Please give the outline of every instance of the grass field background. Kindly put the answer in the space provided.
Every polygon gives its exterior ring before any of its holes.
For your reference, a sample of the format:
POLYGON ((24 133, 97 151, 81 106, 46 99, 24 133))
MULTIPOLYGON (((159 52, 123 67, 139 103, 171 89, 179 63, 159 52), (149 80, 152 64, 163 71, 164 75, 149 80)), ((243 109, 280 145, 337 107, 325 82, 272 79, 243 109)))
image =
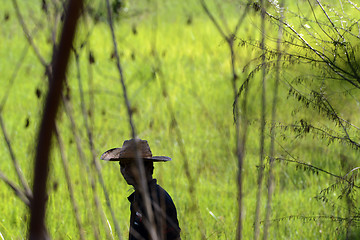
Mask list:
MULTIPOLYGON (((238 172, 235 141, 235 127, 232 107, 234 99, 231 80, 230 55, 228 47, 197 1, 136 2, 127 1, 124 16, 116 20, 115 30, 129 98, 133 112, 137 136, 148 141, 154 155, 168 155, 174 161, 155 164, 155 176, 172 197, 177 208, 183 239, 235 239, 238 215, 237 194, 237 176, 238 172), (186 175, 187 161, 191 178, 186 175), (190 185, 194 186, 194 193, 190 191, 190 185)), ((31 186, 37 133, 48 84, 44 69, 26 39, 10 1, 6 1, 0 11, 1 25, 0 64, 1 88, 0 97, 8 96, 1 113, 5 126, 23 173, 31 186)), ((129 122, 118 73, 115 64, 111 34, 106 20, 105 1, 89 4, 99 15, 99 23, 88 16, 81 19, 74 45, 80 56, 80 72, 86 107, 93 136, 97 160, 106 149, 121 146, 124 140, 131 138, 129 122), (89 50, 94 58, 94 63, 89 65, 89 50)), ((300 219, 306 216, 332 216, 343 215, 347 211, 337 204, 331 206, 315 199, 319 192, 335 180, 324 174, 316 174, 299 170, 295 165, 276 163, 274 168, 275 186, 272 217, 269 239, 342 239, 344 235, 344 225, 326 218, 300 219), (291 219, 287 216, 298 216, 291 219)), ((93 191, 88 180, 90 175, 94 180, 101 207, 105 212, 114 238, 118 237, 93 165, 82 113, 75 58, 73 54, 67 76, 66 91, 86 158, 86 165, 80 162, 70 121, 62 105, 57 120, 64 143, 71 178, 86 238, 92 240, 94 232, 92 221, 100 227, 100 239, 106 238, 106 226, 102 225, 93 203, 93 191)), ((243 239, 253 238, 253 230, 257 185, 256 180, 259 161, 259 138, 261 98, 261 82, 259 73, 251 83, 249 93, 249 107, 247 113, 249 124, 243 175, 244 183, 244 200, 243 239)), ((74 216, 57 143, 54 137, 48 185, 47 226, 52 239, 78 239, 79 235, 74 216)), ((358 153, 340 145, 328 145, 326 140, 310 136, 298 139, 294 132, 279 130, 276 147, 278 156, 286 156, 286 151, 305 162, 341 174, 339 155, 344 152, 352 159, 358 159, 358 153)), ((0 214, 0 233, 4 239, 26 239, 30 211, 2 180, 0 186, 1 207, 0 214)), ((130 214, 127 197, 132 191, 122 178, 117 163, 101 162, 101 170, 109 196, 120 226, 122 238, 127 239, 130 214)), ((22 14, 43 57, 49 62, 52 54, 51 37, 52 19, 48 19, 42 11, 40 1, 19 2, 22 14)), ((277 121, 283 125, 292 124, 301 118, 322 121, 321 116, 310 110, 293 111, 303 108, 296 100, 288 96, 287 82, 280 82, 277 121)), ((247 15, 237 35, 243 39, 255 40, 260 38, 260 17, 252 12, 247 15)), ((246 79, 246 72, 242 72, 243 67, 253 58, 259 55, 258 50, 248 47, 236 46, 236 64, 239 75, 238 85, 246 79)), ((19 184, 11 162, 6 142, 0 140, 0 169, 9 179, 19 184)), ((220 6, 229 25, 233 27, 244 8, 231 1, 223 1, 220 6)), ((274 81, 274 73, 267 75, 267 123, 271 119, 271 105, 274 81)), ((352 108, 343 112, 356 123, 359 109, 352 108)), ((266 185, 262 197, 261 219, 265 219, 266 185)), ((267 124, 265 150, 268 155, 271 127, 267 124)), ((219 5, 209 1, 210 9, 220 17, 219 5)), ((269 25, 269 37, 276 36, 276 28, 269 25)), ((338 104, 348 103, 346 96, 341 96, 338 104)), ((283 77, 292 80, 291 73, 284 71, 283 77)), ((292 69, 297 74, 310 69, 292 69)), ((328 197, 337 202, 337 195, 328 197)), ((294 3, 288 3, 289 7, 297 8, 294 3)))

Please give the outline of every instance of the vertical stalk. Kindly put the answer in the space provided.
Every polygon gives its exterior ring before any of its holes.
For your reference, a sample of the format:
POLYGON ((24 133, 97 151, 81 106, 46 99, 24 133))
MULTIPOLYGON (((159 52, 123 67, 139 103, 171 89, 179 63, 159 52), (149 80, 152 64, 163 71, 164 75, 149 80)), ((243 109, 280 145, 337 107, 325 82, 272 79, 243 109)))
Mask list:
MULTIPOLYGON (((95 150, 93 141, 92 132, 89 126, 89 123, 85 104, 85 100, 83 90, 80 72, 79 56, 75 49, 74 49, 77 71, 77 75, 80 97, 82 114, 86 131, 88 138, 89 147, 91 152, 92 158, 92 163, 95 168, 97 174, 106 199, 106 203, 112 216, 113 222, 117 233, 120 239, 121 238, 121 234, 119 226, 113 210, 112 209, 110 198, 104 183, 101 171, 99 162, 96 158, 95 150)), ((100 208, 97 208, 101 217, 103 224, 106 229, 107 238, 111 238, 110 234, 110 230, 107 223, 107 220, 103 211, 100 211, 100 208)), ((95 203, 98 199, 96 191, 96 186, 92 178, 91 183, 94 193, 95 199, 95 203)))
POLYGON ((235 135, 236 139, 236 151, 238 163, 238 175, 237 179, 238 191, 238 213, 237 232, 236 239, 238 240, 242 239, 242 204, 243 206, 242 197, 242 172, 243 168, 244 150, 241 146, 242 146, 240 138, 240 130, 239 107, 239 103, 238 105, 239 96, 237 93, 237 88, 236 84, 237 76, 235 70, 235 56, 233 46, 233 39, 229 41, 229 46, 231 54, 231 65, 233 76, 232 81, 232 85, 234 93, 234 115, 236 126, 236 131, 235 135))
POLYGON ((242 113, 241 118, 238 113, 238 108, 240 107, 239 103, 239 94, 236 94, 235 99, 235 108, 236 113, 235 117, 236 123, 236 139, 238 167, 238 174, 237 178, 238 190, 238 215, 237 234, 236 239, 238 240, 242 239, 242 233, 243 225, 242 227, 243 209, 243 175, 242 177, 244 166, 244 162, 246 150, 247 132, 248 125, 247 110, 247 98, 249 90, 247 84, 247 80, 246 78, 243 84, 244 88, 244 93, 243 100, 241 106, 241 111, 242 113))
POLYGON ((84 234, 84 230, 82 226, 79 214, 77 201, 76 201, 70 176, 69 171, 68 162, 66 158, 64 146, 63 141, 58 128, 57 123, 55 126, 55 134, 58 144, 60 151, 62 163, 64 171, 70 197, 71 202, 75 216, 76 221, 79 232, 80 239, 83 240, 85 239, 84 234))
MULTIPOLYGON (((78 132, 76 124, 73 115, 70 103, 65 97, 66 96, 62 95, 62 100, 65 112, 69 119, 71 127, 71 131, 74 137, 80 163, 85 169, 86 178, 81 183, 82 196, 84 200, 85 206, 86 209, 90 209, 90 203, 87 194, 87 184, 86 180, 88 180, 92 188, 93 196, 94 203, 96 208, 96 211, 101 214, 101 219, 103 219, 103 212, 99 209, 98 198, 96 191, 94 178, 93 178, 88 164, 85 160, 84 153, 82 149, 81 140, 77 132, 78 132)), ((97 221, 96 214, 92 213, 94 214, 90 220, 88 216, 88 220, 92 226, 94 234, 94 238, 97 240, 99 239, 99 226, 95 222, 95 218, 97 221)), ((79 168, 80 172, 79 173, 80 175, 84 172, 79 168)), ((107 221, 103 221, 103 223, 107 221)))
POLYGON ((265 4, 264 0, 260 0, 261 8, 261 32, 262 34, 261 38, 262 60, 262 81, 261 104, 261 124, 260 135, 259 166, 259 170, 257 184, 258 186, 256 198, 255 223, 254 234, 254 239, 257 240, 259 237, 260 232, 259 228, 260 222, 260 209, 261 201, 262 185, 264 168, 263 164, 264 160, 264 140, 265 136, 264 135, 265 128, 266 96, 266 73, 265 50, 265 8, 264 4, 265 4))
MULTIPOLYGON (((275 148, 275 133, 276 111, 278 91, 278 88, 280 76, 280 63, 282 55, 281 52, 281 42, 283 30, 282 20, 279 24, 277 44, 277 55, 276 73, 275 80, 274 93, 272 107, 271 133, 270 154, 269 166, 268 187, 268 193, 265 220, 264 232, 263 239, 267 240, 268 236, 268 231, 270 224, 270 219, 272 207, 271 202, 272 204, 272 199, 274 188, 274 183, 273 181, 274 177, 273 172, 273 168, 275 148)), ((283 15, 284 0, 282 0, 280 4, 280 9, 281 19, 283 20, 284 16, 283 15)))
MULTIPOLYGON (((234 41, 237 33, 248 11, 248 5, 239 19, 232 33, 226 34, 225 32, 208 8, 204 0, 201 0, 201 4, 204 10, 225 41, 227 42, 230 51, 231 69, 232 77, 231 82, 233 90, 234 98, 234 106, 233 104, 234 117, 236 125, 236 131, 235 136, 236 140, 236 152, 238 163, 238 175, 237 179, 238 191, 238 211, 237 234, 236 239, 242 239, 242 210, 243 206, 242 197, 242 179, 243 163, 245 152, 245 146, 247 131, 246 103, 247 99, 247 90, 245 90, 245 95, 243 103, 244 117, 242 129, 243 133, 241 136, 240 131, 239 106, 238 99, 239 101, 239 95, 237 91, 237 84, 238 77, 236 73, 236 55, 234 51, 234 41)), ((225 28, 229 33, 226 20, 223 15, 221 15, 225 28)))
MULTIPOLYGON (((129 123, 131 130, 132 138, 135 139, 136 137, 136 131, 135 126, 133 121, 133 117, 130 102, 127 93, 127 89, 125 84, 125 80, 122 67, 120 61, 120 57, 118 53, 118 49, 117 44, 112 18, 111 9, 109 0, 106 0, 107 11, 109 28, 110 28, 113 44, 116 61, 116 66, 120 76, 120 81, 124 95, 124 99, 129 119, 129 123)), ((145 170, 143 162, 141 161, 139 151, 136 151, 136 161, 140 183, 139 190, 141 195, 144 200, 145 206, 145 213, 147 213, 149 224, 145 224, 149 232, 151 239, 156 240, 158 239, 154 218, 153 212, 152 210, 150 197, 148 193, 148 188, 147 183, 145 177, 145 170)), ((136 141, 135 140, 136 148, 138 150, 136 141)))

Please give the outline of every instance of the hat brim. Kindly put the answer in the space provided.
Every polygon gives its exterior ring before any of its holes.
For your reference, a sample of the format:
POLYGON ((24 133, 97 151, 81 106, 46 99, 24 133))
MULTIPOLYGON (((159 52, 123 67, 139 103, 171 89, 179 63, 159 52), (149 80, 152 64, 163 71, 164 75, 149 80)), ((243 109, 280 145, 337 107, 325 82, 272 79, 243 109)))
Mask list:
MULTIPOLYGON (((110 161, 122 161, 135 160, 135 158, 121 158, 120 155, 121 148, 115 148, 108 150, 102 154, 100 158, 101 160, 110 161)), ((165 156, 153 156, 149 158, 141 158, 145 161, 162 162, 169 161, 173 160, 169 157, 165 156)))

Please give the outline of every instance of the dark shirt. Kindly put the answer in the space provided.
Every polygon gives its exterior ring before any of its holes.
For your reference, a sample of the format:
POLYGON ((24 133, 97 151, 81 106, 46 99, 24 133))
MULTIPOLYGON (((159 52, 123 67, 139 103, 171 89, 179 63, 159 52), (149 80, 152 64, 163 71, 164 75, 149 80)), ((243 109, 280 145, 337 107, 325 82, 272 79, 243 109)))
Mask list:
MULTIPOLYGON (((157 232, 157 236, 162 240, 167 240, 180 239, 180 232, 181 230, 178 222, 176 208, 170 196, 162 187, 158 185, 156 179, 154 179, 148 184, 148 189, 152 207, 154 218, 155 228, 157 232)), ((145 209, 145 204, 137 190, 128 197, 128 199, 131 203, 130 207, 131 215, 130 219, 130 223, 129 240, 151 239, 150 235, 148 231, 150 224, 145 209)))

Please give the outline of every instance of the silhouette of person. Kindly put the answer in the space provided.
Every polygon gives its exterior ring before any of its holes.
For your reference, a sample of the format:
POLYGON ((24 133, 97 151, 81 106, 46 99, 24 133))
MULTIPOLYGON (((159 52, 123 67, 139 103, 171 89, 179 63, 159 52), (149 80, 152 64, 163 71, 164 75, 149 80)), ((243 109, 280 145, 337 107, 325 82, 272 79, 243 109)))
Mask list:
POLYGON ((161 162, 170 161, 171 158, 164 156, 153 156, 147 141, 138 139, 125 140, 122 147, 111 149, 102 154, 101 159, 108 161, 119 161, 121 173, 128 184, 133 186, 135 190, 129 197, 131 215, 130 219, 129 240, 151 239, 155 236, 161 240, 176 240, 180 239, 180 229, 178 221, 176 208, 171 197, 162 187, 157 184, 157 180, 153 178, 154 162, 161 162), (144 173, 140 174, 141 170, 137 161, 139 159, 143 165, 144 173))

